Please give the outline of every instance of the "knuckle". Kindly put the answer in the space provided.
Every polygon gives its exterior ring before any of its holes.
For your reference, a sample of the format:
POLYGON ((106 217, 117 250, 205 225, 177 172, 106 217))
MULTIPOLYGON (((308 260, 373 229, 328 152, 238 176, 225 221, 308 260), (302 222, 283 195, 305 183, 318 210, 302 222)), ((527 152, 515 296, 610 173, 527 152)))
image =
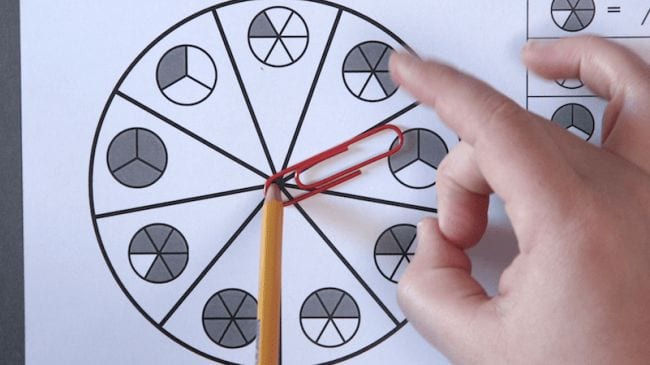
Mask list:
POLYGON ((489 110, 485 120, 489 128, 484 128, 482 130, 498 128, 499 125, 505 122, 522 116, 522 109, 512 101, 501 94, 496 93, 487 97, 485 101, 486 110, 489 110))

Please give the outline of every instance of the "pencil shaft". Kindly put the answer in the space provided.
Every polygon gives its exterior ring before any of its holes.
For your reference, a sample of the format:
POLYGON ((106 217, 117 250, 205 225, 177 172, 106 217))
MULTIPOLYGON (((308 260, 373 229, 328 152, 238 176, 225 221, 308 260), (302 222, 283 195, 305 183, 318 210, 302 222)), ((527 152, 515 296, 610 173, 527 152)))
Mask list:
POLYGON ((281 276, 282 246, 283 211, 283 203, 278 200, 271 200, 266 202, 263 211, 263 219, 260 264, 260 273, 258 307, 259 330, 258 337, 258 365, 275 365, 279 364, 280 336, 281 276))

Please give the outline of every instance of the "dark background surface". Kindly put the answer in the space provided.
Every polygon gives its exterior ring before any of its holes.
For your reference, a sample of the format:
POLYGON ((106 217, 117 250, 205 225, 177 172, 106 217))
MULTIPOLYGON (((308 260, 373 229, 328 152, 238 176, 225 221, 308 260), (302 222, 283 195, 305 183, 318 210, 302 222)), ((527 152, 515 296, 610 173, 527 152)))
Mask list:
POLYGON ((0 213, 0 365, 24 364, 24 294, 22 216, 22 203, 21 114, 19 24, 19 0, 0 0, 0 7, 0 213))

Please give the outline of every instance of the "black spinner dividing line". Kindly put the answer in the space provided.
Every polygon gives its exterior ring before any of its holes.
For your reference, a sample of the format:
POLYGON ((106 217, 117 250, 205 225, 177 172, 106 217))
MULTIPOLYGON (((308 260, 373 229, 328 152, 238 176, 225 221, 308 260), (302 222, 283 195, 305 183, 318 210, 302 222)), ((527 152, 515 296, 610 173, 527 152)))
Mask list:
POLYGON ((309 92, 299 120, 284 161, 282 168, 283 170, 287 168, 290 162, 293 152, 306 117, 307 113, 315 92, 315 90, 319 80, 332 44, 333 40, 339 25, 343 10, 339 9, 336 16, 334 23, 327 42, 314 79, 309 92))
MULTIPOLYGON (((339 259, 341 262, 357 280, 395 325, 395 326, 399 326, 401 322, 397 319, 365 281, 345 258, 313 220, 299 204, 294 204, 295 207, 310 225, 325 242, 328 246, 339 259)), ((282 189, 287 196, 291 199, 293 199, 291 194, 283 187, 282 189)))
POLYGON ((365 131, 364 132, 364 133, 381 126, 386 125, 392 122, 398 118, 404 115, 410 111, 414 109, 420 105, 420 102, 415 102, 397 112, 378 123, 365 131))
POLYGON ((249 164, 212 143, 161 114, 124 93, 117 90, 116 94, 126 100, 144 110, 150 114, 161 120, 204 145, 245 168, 265 179, 267 179, 268 175, 249 164))
POLYGON ((203 271, 199 275, 197 278, 185 292, 174 305, 164 318, 160 322, 159 324, 162 328, 187 298, 214 266, 227 250, 231 247, 234 242, 262 208, 264 201, 261 201, 257 206, 222 248, 209 263, 203 271))
POLYGON ((227 39, 224 29, 216 10, 213 10, 213 15, 218 28, 229 58, 248 109, 256 131, 263 149, 266 158, 273 175, 277 172, 272 158, 254 110, 238 67, 231 48, 230 44, 227 39))
POLYGON ((95 215, 95 219, 100 219, 138 212, 173 206, 222 197, 230 196, 255 191, 262 190, 265 185, 258 185, 245 188, 210 194, 193 197, 165 202, 138 207, 104 213, 95 215))
MULTIPOLYGON (((430 213, 437 214, 438 210, 434 208, 427 207, 411 204, 393 201, 375 198, 340 192, 327 190, 329 191, 322 192, 321 194, 326 195, 372 203, 403 208, 427 212, 430 213)), ((284 187, 299 190, 301 190, 297 185, 284 183, 284 187)))

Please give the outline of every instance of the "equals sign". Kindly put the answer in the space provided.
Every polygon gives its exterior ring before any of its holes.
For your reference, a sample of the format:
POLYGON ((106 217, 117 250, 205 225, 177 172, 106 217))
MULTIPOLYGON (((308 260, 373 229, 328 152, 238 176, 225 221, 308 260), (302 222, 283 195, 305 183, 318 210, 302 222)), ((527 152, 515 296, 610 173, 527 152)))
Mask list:
POLYGON ((619 6, 612 6, 608 7, 608 13, 621 13, 621 7, 619 6))

